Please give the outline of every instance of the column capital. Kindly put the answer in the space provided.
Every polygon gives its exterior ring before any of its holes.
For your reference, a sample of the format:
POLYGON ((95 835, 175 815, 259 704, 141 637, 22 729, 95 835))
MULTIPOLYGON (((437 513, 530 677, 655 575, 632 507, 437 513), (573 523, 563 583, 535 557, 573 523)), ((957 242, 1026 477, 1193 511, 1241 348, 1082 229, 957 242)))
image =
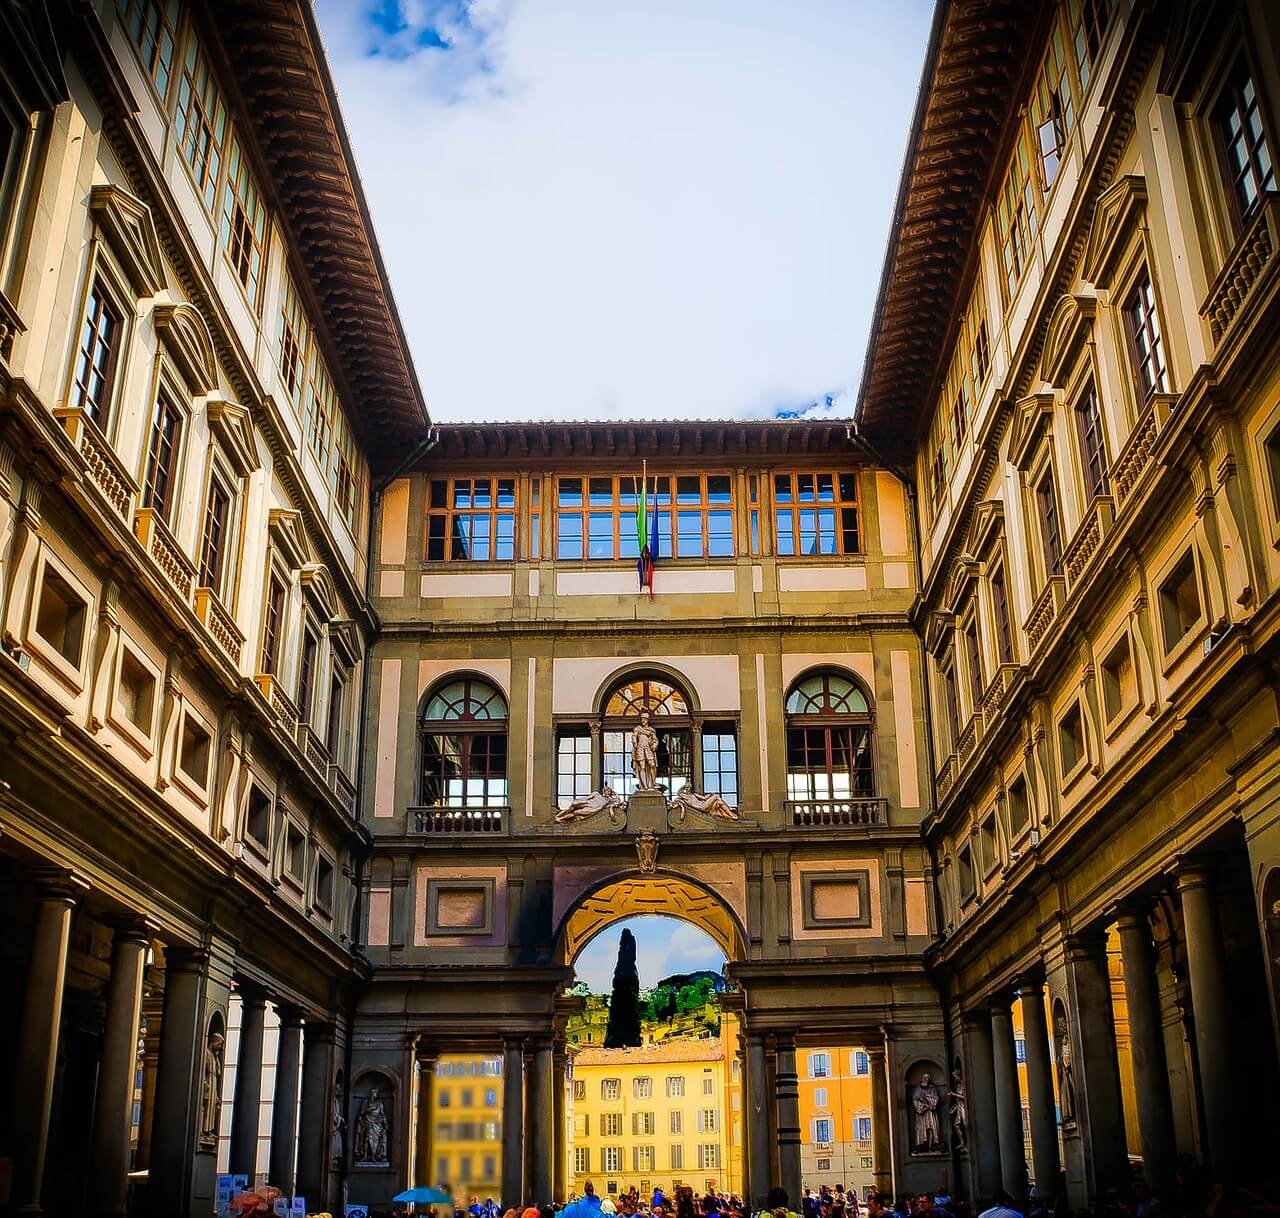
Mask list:
POLYGON ((1119 930, 1140 929, 1146 933, 1150 934, 1149 917, 1150 902, 1143 900, 1131 900, 1120 903, 1116 909, 1116 923, 1119 930))
POLYGON ((301 1028, 304 1022, 305 1014, 303 1008, 292 1004, 276 1002, 277 1015, 282 1028, 301 1028))
POLYGON ((155 930, 155 926, 144 917, 132 914, 110 915, 102 920, 113 929, 113 942, 124 942, 131 941, 149 945, 155 930))
POLYGON ((207 969, 210 959, 210 954, 205 948, 176 944, 166 946, 164 950, 166 972, 181 973, 198 973, 207 969))
POLYGON ((525 1038, 522 1034, 510 1033, 504 1033, 502 1037, 503 1045, 505 1053, 518 1054, 523 1052, 525 1038))
POLYGON ((794 1051, 796 1047, 796 1040, 795 1033, 788 1031, 776 1031, 774 1034, 775 1046, 778 1051, 794 1051))
POLYGON ((1043 999, 1046 988, 1046 983, 1042 977, 1033 977, 1020 980, 1017 986, 1017 993, 1019 998, 1024 1001, 1037 998, 1043 999))
POLYGON ((77 901, 90 891, 90 886, 86 880, 69 869, 53 866, 44 866, 31 869, 27 874, 36 899, 43 902, 63 902, 73 907, 77 901))
POLYGON ((315 1044, 331 1044, 336 1041, 337 1029, 333 1022, 316 1020, 306 1020, 304 1027, 304 1037, 308 1045, 315 1044))
POLYGON ((1189 859, 1178 863, 1176 870, 1176 882, 1178 890, 1181 893, 1195 889, 1212 887, 1213 875, 1211 866, 1203 860, 1189 859))
POLYGON ((1070 960, 1082 957, 1092 957, 1105 956, 1107 939, 1106 927, 1091 927, 1072 934, 1066 937, 1064 944, 1066 957, 1070 960))
POLYGON ((253 981, 237 978, 235 982, 235 991, 239 996, 243 1007, 264 1007, 271 998, 270 992, 263 986, 253 981))
POLYGON ((874 1061, 884 1061, 887 1056, 886 1045, 882 1042, 876 1042, 872 1041, 864 1045, 863 1048, 867 1055, 869 1060, 874 1061))

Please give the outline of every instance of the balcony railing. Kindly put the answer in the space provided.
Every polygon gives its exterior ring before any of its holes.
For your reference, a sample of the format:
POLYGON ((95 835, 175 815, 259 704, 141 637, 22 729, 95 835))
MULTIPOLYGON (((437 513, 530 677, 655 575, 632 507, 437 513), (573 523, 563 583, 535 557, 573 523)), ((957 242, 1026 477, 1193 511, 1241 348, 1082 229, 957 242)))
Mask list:
POLYGON ((416 830, 423 833, 450 835, 500 834, 506 831, 509 809, 504 807, 414 807, 410 809, 416 830))
POLYGON ((1280 245, 1280 196, 1268 195, 1265 202, 1243 231, 1231 255, 1211 287, 1200 313, 1208 322, 1215 343, 1220 343, 1260 280, 1275 270, 1277 249, 1280 245))
POLYGON ((279 719, 285 731, 291 736, 296 736, 298 722, 298 711, 292 700, 288 697, 275 674, 260 673, 255 675, 254 680, 268 703, 279 719))
POLYGON ((886 824, 887 818, 887 800, 877 797, 846 799, 814 799, 786 800, 785 805, 786 813, 793 827, 800 828, 869 826, 886 824))
POLYGON ((111 507, 124 522, 129 522, 137 488, 128 471, 111 448, 105 437, 85 411, 78 408, 59 408, 54 413, 83 459, 89 479, 101 493, 111 507))
POLYGON ((300 722, 297 731, 297 740, 309 762, 323 775, 327 775, 327 768, 329 764, 329 755, 325 745, 309 724, 300 722))
POLYGON ((1064 593, 1064 581, 1061 575, 1050 577, 1027 618, 1024 627, 1030 649, 1034 652, 1043 640, 1056 617, 1062 602, 1064 593))
POLYGON ((327 769, 328 784, 354 818, 356 809, 356 786, 338 763, 330 762, 327 769))
POLYGON ((238 669, 240 663, 243 645, 245 640, 234 619, 223 605, 213 589, 206 587, 198 587, 195 592, 194 607, 196 614, 220 648, 238 669))
POLYGON ((1114 503, 1110 495, 1101 495, 1094 498, 1063 556, 1062 563, 1068 587, 1075 585, 1101 547, 1114 519, 1114 503))
POLYGON ((195 583, 196 573, 194 564, 182 551, 163 520, 153 508, 141 508, 134 515, 134 533, 179 597, 190 605, 195 583))

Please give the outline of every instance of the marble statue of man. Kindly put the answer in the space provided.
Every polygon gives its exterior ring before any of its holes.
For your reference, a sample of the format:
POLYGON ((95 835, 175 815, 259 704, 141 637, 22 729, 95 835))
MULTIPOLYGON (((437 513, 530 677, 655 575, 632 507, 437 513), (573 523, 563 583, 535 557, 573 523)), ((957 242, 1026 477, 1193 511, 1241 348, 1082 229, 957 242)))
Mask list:
POLYGON ((740 814, 728 804, 719 793, 704 794, 698 793, 690 782, 686 782, 671 802, 673 810, 693 810, 720 820, 740 820, 740 814))
POLYGON ((554 820, 558 823, 569 823, 585 820, 604 812, 617 813, 623 806, 623 802, 609 786, 605 784, 599 792, 594 792, 575 800, 555 814, 554 820))
POLYGON ((388 1162, 388 1120, 384 1105, 377 1088, 371 1088, 357 1117, 354 1153, 355 1161, 364 1164, 380 1164, 388 1162))
POLYGON ((216 1140, 219 1126, 223 1064, 223 1049, 225 1040, 222 1034, 215 1031, 209 1035, 204 1058, 201 1100, 201 1141, 216 1140))
POLYGON ((938 1088, 932 1084, 930 1073, 924 1073, 912 1093, 912 1105, 915 1115, 915 1127, 914 1150, 919 1151, 935 1151, 941 1149, 941 1138, 937 1112, 939 1101, 938 1088))
POLYGON ((952 1084, 948 1094, 951 1104, 952 1124, 956 1148, 964 1148, 967 1140, 967 1100, 962 1075, 958 1069, 952 1073, 952 1084))
POLYGON ((637 784, 637 789, 641 791, 651 791, 656 789, 658 736, 656 732, 650 725, 650 717, 648 711, 641 711, 639 724, 633 729, 631 740, 632 768, 637 784))

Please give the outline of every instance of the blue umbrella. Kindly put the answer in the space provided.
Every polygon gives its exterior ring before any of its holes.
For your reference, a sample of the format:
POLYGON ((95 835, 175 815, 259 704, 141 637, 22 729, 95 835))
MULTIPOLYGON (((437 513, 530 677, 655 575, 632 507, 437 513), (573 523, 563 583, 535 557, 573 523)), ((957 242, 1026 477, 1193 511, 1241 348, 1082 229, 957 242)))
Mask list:
POLYGON ((422 1205, 446 1205, 450 1207, 454 1207, 454 1200, 448 1192, 436 1187, 419 1186, 404 1191, 393 1198, 393 1202, 410 1202, 422 1205))

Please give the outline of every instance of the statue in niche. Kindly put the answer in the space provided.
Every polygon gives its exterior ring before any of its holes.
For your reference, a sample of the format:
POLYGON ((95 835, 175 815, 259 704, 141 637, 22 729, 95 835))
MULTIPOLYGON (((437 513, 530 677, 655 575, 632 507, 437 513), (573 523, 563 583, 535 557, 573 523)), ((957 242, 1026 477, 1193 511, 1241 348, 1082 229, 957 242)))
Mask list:
POLYGON ((702 794, 697 792, 690 782, 685 782, 681 789, 670 802, 670 810, 678 814, 679 819, 683 820, 688 811, 695 811, 719 820, 736 821, 740 819, 739 812, 728 805, 720 794, 702 794))
POLYGON ((933 1153, 942 1149, 938 1111, 940 1099, 938 1088, 932 1083, 930 1073, 922 1073, 920 1080, 912 1090, 911 1101, 914 1117, 914 1139, 913 1148, 916 1153, 933 1153))
POLYGON ((1074 1081, 1073 1056, 1065 1014, 1060 1008, 1054 1016, 1054 1026, 1058 1060, 1060 1105, 1063 1124, 1074 1124, 1076 1120, 1076 1101, 1074 1081))
POLYGON ((648 711, 641 711, 639 724, 633 729, 631 738, 632 770, 637 783, 637 792, 647 792, 657 790, 658 741, 657 733, 650 725, 650 717, 648 711))
POLYGON ((343 1143, 346 1121, 344 1114, 345 1102, 345 1095, 342 1081, 336 1083, 332 1101, 331 1124, 331 1153, 335 1167, 341 1164, 343 1155, 343 1143))
POLYGON ((952 1082, 948 1094, 951 1105, 951 1119, 956 1149, 964 1149, 967 1144, 967 1099, 962 1075, 959 1069, 955 1069, 952 1074, 952 1082))
POLYGON ((565 808, 557 812, 554 818, 556 823, 573 823, 590 819, 607 811, 613 823, 620 825, 625 806, 624 802, 607 784, 599 791, 575 800, 565 808))
POLYGON ((376 1166, 387 1165, 389 1161, 389 1124, 387 1114, 378 1089, 374 1086, 366 1096, 356 1120, 354 1151, 355 1163, 376 1166))
POLYGON ((200 1140, 203 1145, 216 1144, 219 1126, 225 1038, 217 1029, 210 1031, 204 1055, 202 1072, 200 1140))

